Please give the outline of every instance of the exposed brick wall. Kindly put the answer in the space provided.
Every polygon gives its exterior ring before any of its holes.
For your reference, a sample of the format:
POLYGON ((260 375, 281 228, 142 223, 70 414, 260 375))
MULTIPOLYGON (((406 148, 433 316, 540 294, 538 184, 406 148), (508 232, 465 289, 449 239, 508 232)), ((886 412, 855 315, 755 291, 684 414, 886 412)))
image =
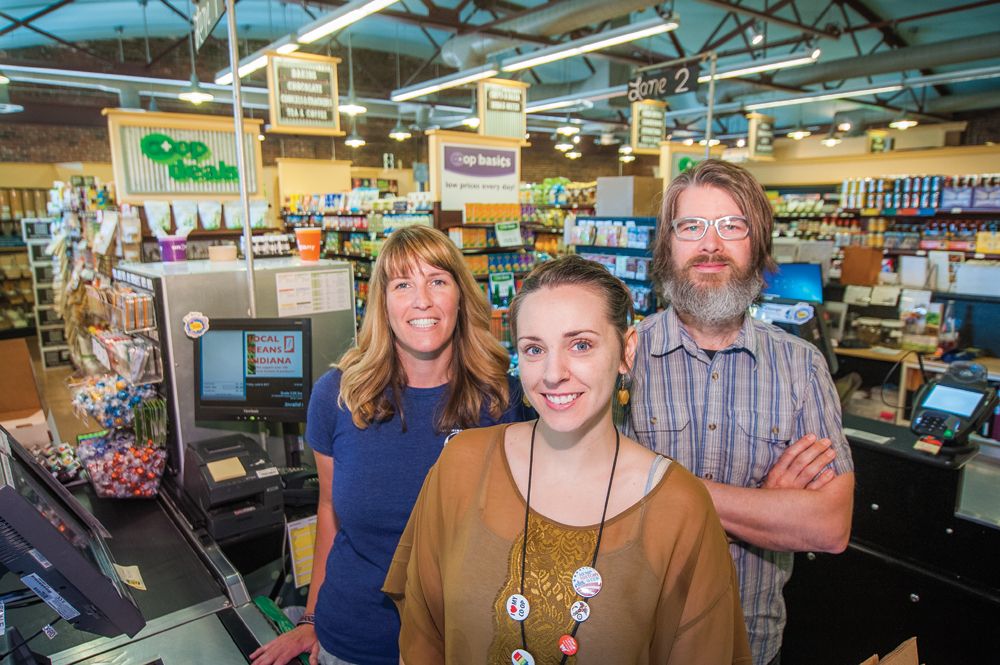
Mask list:
POLYGON ((960 118, 968 121, 968 126, 966 130, 964 144, 969 145, 981 145, 989 142, 1000 143, 1000 108, 957 114, 960 118))
POLYGON ((527 182, 536 182, 552 177, 567 177, 574 181, 589 182, 601 177, 632 176, 653 176, 653 168, 659 164, 659 156, 637 156, 636 160, 630 163, 621 165, 621 174, 619 174, 619 145, 600 146, 593 144, 591 137, 584 137, 576 149, 583 154, 580 158, 572 160, 554 148, 555 142, 545 135, 533 134, 530 139, 531 147, 522 150, 521 180, 527 182))
POLYGON ((93 162, 110 162, 111 158, 107 127, 87 127, 19 124, 15 125, 1 124, 0 129, 0 162, 39 163, 53 163, 82 161, 93 162))

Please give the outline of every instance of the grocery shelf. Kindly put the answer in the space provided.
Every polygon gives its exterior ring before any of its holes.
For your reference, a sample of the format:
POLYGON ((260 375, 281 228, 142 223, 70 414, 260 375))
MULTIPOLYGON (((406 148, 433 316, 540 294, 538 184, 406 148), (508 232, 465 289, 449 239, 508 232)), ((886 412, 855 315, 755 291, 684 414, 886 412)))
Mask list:
POLYGON ((853 209, 841 209, 841 212, 849 212, 863 216, 886 217, 935 217, 950 218, 957 215, 965 216, 970 215, 1000 215, 1000 208, 952 208, 948 209, 932 208, 885 208, 881 209, 875 208, 855 208, 853 209))
POLYGON ((498 253, 513 252, 520 250, 534 251, 534 244, 524 244, 504 247, 499 246, 485 247, 463 247, 459 248, 463 253, 468 255, 498 253))
MULTIPOLYGON (((512 273, 515 279, 522 279, 529 275, 531 271, 520 271, 518 272, 514 272, 512 273)), ((490 274, 474 274, 474 278, 478 281, 488 281, 490 274)))
MULTIPOLYGON (((213 238, 218 238, 237 237, 243 235, 243 228, 239 229, 196 229, 190 232, 187 236, 188 240, 193 240, 213 238)), ((268 233, 281 233, 283 229, 276 227, 267 227, 265 228, 257 228, 251 229, 253 235, 264 235, 268 233)), ((156 239, 155 235, 151 232, 144 229, 142 237, 144 241, 152 240, 156 239)))
POLYGON ((325 253, 325 257, 342 258, 369 261, 374 261, 377 257, 369 255, 343 253, 327 251, 325 253))

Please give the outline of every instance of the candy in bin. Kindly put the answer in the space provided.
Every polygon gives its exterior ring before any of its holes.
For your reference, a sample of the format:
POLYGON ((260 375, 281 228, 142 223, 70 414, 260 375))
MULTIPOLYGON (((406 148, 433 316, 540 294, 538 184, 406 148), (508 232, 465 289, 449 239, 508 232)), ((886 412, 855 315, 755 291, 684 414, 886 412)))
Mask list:
POLYGON ((61 483, 66 484, 79 479, 82 465, 72 446, 64 443, 55 444, 51 442, 43 448, 33 450, 35 457, 46 470, 61 483))
POLYGON ((133 433, 126 431, 112 431, 97 434, 94 438, 81 441, 77 451, 90 476, 95 491, 101 498, 151 498, 157 495, 166 462, 166 450, 153 444, 151 440, 137 441, 133 433))

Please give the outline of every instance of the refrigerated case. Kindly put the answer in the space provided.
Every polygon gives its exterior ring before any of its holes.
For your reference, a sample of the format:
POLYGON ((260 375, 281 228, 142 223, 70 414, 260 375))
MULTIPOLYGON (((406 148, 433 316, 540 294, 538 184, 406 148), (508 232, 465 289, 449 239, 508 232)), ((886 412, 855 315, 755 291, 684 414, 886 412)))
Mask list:
MULTIPOLYGON (((168 468, 179 484, 183 480, 184 450, 191 443, 237 431, 257 436, 262 431, 259 423, 196 423, 194 416, 194 340, 185 333, 185 316, 196 311, 208 317, 210 327, 212 318, 249 318, 249 293, 245 264, 241 262, 185 261, 176 263, 120 264, 113 272, 113 278, 128 285, 137 292, 151 294, 155 300, 157 337, 160 343, 163 366, 162 392, 168 403, 168 468)), ((297 257, 254 260, 257 317, 306 316, 312 320, 312 381, 318 380, 356 341, 353 273, 349 262, 323 260, 304 264, 297 257)), ((272 436, 266 439, 268 453, 276 462, 284 457, 284 444, 280 437, 272 436)))

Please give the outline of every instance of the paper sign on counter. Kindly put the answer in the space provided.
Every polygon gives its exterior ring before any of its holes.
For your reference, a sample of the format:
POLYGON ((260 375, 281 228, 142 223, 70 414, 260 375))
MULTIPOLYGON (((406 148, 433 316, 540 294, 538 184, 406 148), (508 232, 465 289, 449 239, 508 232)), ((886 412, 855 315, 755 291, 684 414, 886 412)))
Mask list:
POLYGON ((122 566, 114 564, 116 571, 123 582, 137 589, 145 591, 146 587, 142 579, 138 566, 122 566))

